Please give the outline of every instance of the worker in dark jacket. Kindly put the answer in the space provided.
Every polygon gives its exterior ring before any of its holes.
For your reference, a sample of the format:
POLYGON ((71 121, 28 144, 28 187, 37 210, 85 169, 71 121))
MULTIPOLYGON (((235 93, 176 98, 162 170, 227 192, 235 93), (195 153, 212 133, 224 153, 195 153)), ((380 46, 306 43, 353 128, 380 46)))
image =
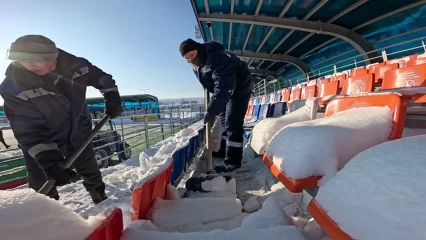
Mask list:
POLYGON ((246 63, 234 55, 226 51, 222 45, 216 42, 198 43, 191 39, 187 39, 180 44, 179 50, 182 55, 188 62, 193 64, 193 68, 196 75, 203 87, 213 94, 203 121, 213 123, 218 114, 221 118, 224 131, 223 136, 224 140, 221 145, 221 150, 213 155, 215 157, 225 157, 225 165, 215 167, 216 172, 229 172, 241 167, 243 147, 243 123, 248 104, 253 87, 250 71, 246 63))
MULTIPOLYGON (((0 86, 0 93, 4 100, 4 110, 14 134, 23 152, 26 166, 28 173, 29 186, 38 191, 48 178, 56 180, 56 187, 67 184, 76 179, 77 173, 83 177, 83 184, 96 204, 106 199, 105 188, 100 171, 94 156, 93 145, 89 145, 76 160, 72 167, 77 171, 63 168, 64 158, 70 156, 88 136, 92 129, 91 117, 88 111, 85 98, 87 86, 92 86, 100 90, 104 97, 106 112, 113 118, 118 116, 122 113, 121 99, 116 85, 111 75, 107 74, 84 58, 77 57, 57 48, 54 42, 44 36, 36 35, 27 35, 17 39, 8 50, 8 59, 13 60, 6 71, 6 78, 0 86)), ((59 199, 58 191, 54 187, 47 195, 53 198, 59 199)))

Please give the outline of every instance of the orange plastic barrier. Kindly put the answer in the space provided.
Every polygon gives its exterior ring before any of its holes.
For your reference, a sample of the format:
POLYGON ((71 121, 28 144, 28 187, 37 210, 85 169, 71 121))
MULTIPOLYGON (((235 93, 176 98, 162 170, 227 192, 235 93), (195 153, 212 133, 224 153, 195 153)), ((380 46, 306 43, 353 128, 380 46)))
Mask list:
POLYGON ((327 214, 319 205, 315 200, 313 198, 309 204, 307 209, 310 214, 317 222, 328 236, 332 239, 341 240, 352 240, 352 237, 351 237, 346 233, 340 229, 340 228, 327 214))
POLYGON ((121 209, 115 209, 109 217, 103 221, 103 223, 90 235, 85 239, 88 240, 118 240, 121 238, 123 229, 123 218, 121 209))
POLYGON ((301 96, 301 88, 293 88, 290 94, 290 100, 289 98, 290 102, 292 100, 299 100, 301 96))
POLYGON ((394 63, 392 64, 384 65, 376 67, 374 71, 375 83, 381 83, 383 81, 385 73, 389 70, 396 69, 400 68, 398 63, 394 63))
POLYGON ((361 68, 356 68, 351 71, 350 77, 355 77, 364 75, 368 73, 367 69, 363 68, 365 67, 359 67, 361 68))
POLYGON ((317 86, 315 85, 310 85, 312 86, 307 86, 302 88, 301 93, 301 97, 299 98, 304 99, 305 99, 309 98, 314 97, 316 96, 317 86))
MULTIPOLYGON (((393 123, 392 130, 388 140, 392 140, 401 138, 405 122, 407 107, 407 99, 400 95, 393 93, 387 94, 379 94, 344 96, 333 99, 327 105, 324 117, 330 116, 336 113, 353 107, 374 106, 389 106, 393 114, 393 123)), ((274 165, 272 160, 264 153, 263 160, 270 170, 273 175, 282 183, 283 183, 288 190, 295 193, 303 191, 304 188, 309 188, 316 187, 318 180, 322 178, 319 176, 313 176, 302 179, 294 179, 290 178, 283 172, 279 170, 277 166, 274 165)))
POLYGON ((374 89, 374 75, 372 74, 365 74, 365 75, 348 78, 346 81, 346 85, 345 83, 342 90, 342 94, 350 94, 368 92, 372 92, 374 89))
POLYGON ((133 220, 142 219, 146 219, 147 212, 157 197, 164 199, 166 195, 167 185, 171 182, 172 162, 167 168, 167 169, 157 176, 151 179, 144 184, 138 188, 134 189, 132 195, 132 206, 133 210, 131 218, 133 220))

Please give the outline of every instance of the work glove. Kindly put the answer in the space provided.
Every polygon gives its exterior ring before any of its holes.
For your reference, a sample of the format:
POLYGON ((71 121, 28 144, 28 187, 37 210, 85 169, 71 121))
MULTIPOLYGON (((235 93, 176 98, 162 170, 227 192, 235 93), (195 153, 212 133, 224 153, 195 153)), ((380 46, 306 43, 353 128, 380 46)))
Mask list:
POLYGON ((105 114, 107 114, 109 115, 111 119, 118 117, 123 112, 122 103, 121 97, 117 91, 111 91, 104 93, 105 107, 105 114))
POLYGON ((62 164, 59 163, 52 166, 47 169, 45 169, 45 173, 47 177, 50 181, 50 179, 56 180, 55 186, 62 186, 70 183, 77 177, 77 173, 74 170, 70 169, 64 169, 62 165, 62 164))
POLYGON ((62 154, 57 150, 49 150, 38 153, 35 157, 35 159, 42 168, 48 180, 52 179, 56 180, 55 186, 60 186, 65 185, 69 183, 77 177, 77 173, 70 169, 63 169, 64 160, 65 160, 62 154))
POLYGON ((204 124, 209 123, 210 125, 211 127, 215 121, 216 117, 215 115, 207 112, 204 117, 204 124))

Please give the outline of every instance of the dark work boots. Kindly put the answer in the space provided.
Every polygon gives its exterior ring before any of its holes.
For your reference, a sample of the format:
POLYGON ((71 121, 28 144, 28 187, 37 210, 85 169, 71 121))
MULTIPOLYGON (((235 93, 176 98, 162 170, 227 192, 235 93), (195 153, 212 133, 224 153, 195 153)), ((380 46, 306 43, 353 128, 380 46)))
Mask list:
POLYGON ((222 173, 231 172, 241 167, 241 163, 228 163, 225 161, 224 165, 220 165, 215 167, 216 174, 217 173, 222 173))
POLYGON ((107 197, 105 193, 106 192, 90 192, 90 197, 91 195, 92 200, 96 205, 103 201, 107 199, 107 197))

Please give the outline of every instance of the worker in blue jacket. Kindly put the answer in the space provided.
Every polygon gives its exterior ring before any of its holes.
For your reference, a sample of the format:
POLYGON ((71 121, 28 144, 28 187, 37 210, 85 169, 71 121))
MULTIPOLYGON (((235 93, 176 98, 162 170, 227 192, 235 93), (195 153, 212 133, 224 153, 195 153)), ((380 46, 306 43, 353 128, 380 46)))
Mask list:
POLYGON ((211 99, 204 118, 204 123, 208 122, 212 124, 215 120, 216 116, 220 115, 224 132, 220 151, 212 154, 215 157, 225 157, 225 164, 214 168, 216 172, 229 172, 241 167, 243 148, 243 123, 249 100, 254 86, 249 69, 246 63, 234 55, 226 51, 222 44, 213 41, 205 43, 198 43, 191 39, 187 39, 180 44, 179 50, 181 54, 187 61, 193 65, 193 69, 196 76, 204 88, 208 90, 212 94, 211 99))
MULTIPOLYGON (((113 119, 122 113, 122 101, 115 82, 111 75, 104 72, 84 58, 78 57, 56 47, 55 43, 46 37, 39 35, 27 35, 19 38, 11 44, 7 56, 12 62, 6 70, 6 78, 0 85, 0 94, 4 101, 4 111, 10 123, 11 128, 23 152, 25 164, 28 174, 29 187, 38 191, 48 178, 56 180, 56 186, 61 186, 78 179, 77 172, 83 179, 83 185, 89 193, 94 203, 98 204, 106 199, 105 186, 95 156, 92 144, 86 147, 76 160, 71 168, 64 168, 65 158, 70 156, 90 134, 92 130, 92 123, 86 100, 86 90, 88 86, 92 86, 100 90, 104 97, 106 112, 113 119)), ((47 195, 55 199, 60 199, 57 189, 53 188, 47 195)))

